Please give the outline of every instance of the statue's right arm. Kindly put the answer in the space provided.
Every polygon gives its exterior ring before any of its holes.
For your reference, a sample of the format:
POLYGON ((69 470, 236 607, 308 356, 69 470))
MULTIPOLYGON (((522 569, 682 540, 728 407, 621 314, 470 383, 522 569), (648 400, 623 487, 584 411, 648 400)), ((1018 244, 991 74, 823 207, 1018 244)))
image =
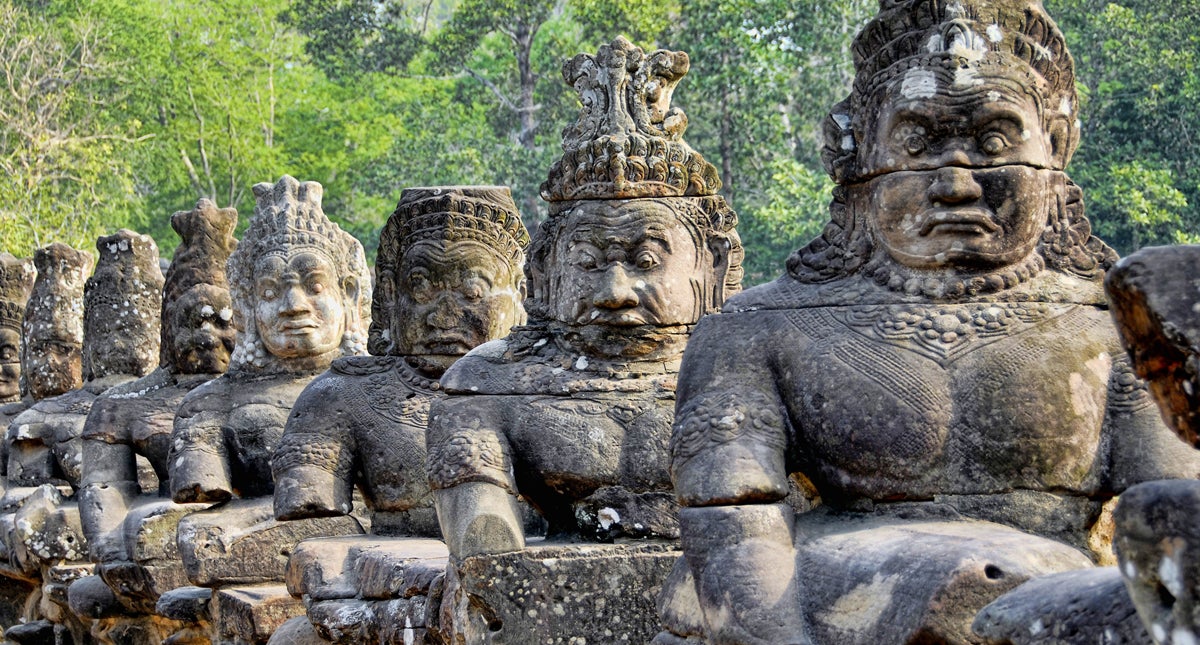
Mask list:
POLYGON ((797 645, 810 643, 803 621, 795 576, 795 553, 793 543, 794 510, 783 502, 789 488, 786 458, 788 437, 786 417, 769 357, 764 354, 771 344, 747 338, 746 328, 726 329, 734 316, 725 314, 703 320, 689 342, 680 375, 675 424, 670 445, 672 478, 679 501, 682 544, 687 565, 691 569, 708 638, 713 643, 745 645, 797 645))
POLYGON ((93 406, 86 420, 82 436, 82 470, 79 511, 83 530, 89 546, 89 556, 92 560, 102 562, 125 557, 123 545, 119 537, 129 504, 140 492, 137 474, 136 457, 125 428, 116 412, 117 402, 102 397, 93 406))
POLYGON ((229 461, 223 435, 222 426, 227 416, 228 398, 214 387, 221 378, 206 384, 189 393, 181 404, 174 421, 168 465, 172 498, 176 503, 221 502, 233 497, 229 461))
POLYGON ((349 514, 352 508, 354 455, 356 450, 351 407, 339 397, 340 377, 327 371, 308 385, 297 400, 288 419, 282 439, 271 460, 275 488, 274 497, 274 512, 277 520, 287 520, 349 514))
POLYGON ((451 555, 457 558, 522 550, 525 546, 523 527, 517 503, 510 448, 498 422, 485 407, 473 405, 484 397, 464 396, 444 399, 433 404, 426 438, 428 451, 427 463, 430 487, 433 491, 440 527, 451 555))

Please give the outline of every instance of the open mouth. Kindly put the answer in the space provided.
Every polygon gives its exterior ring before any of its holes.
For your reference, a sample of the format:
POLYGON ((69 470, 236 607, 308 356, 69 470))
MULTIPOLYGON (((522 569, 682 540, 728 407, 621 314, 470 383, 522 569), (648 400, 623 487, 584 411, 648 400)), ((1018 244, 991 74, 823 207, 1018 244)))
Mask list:
POLYGON ((966 234, 979 235, 997 232, 1001 229, 988 212, 975 209, 937 209, 926 212, 919 231, 919 236, 927 236, 934 233, 945 234, 966 234))

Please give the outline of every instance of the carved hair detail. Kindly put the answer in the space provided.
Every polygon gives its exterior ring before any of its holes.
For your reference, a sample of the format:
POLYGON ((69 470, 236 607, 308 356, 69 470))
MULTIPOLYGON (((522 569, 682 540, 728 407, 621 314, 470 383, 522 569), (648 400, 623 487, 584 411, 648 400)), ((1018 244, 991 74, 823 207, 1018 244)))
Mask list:
POLYGON ((323 187, 317 182, 301 182, 285 174, 276 184, 260 183, 252 186, 256 199, 255 214, 242 240, 230 256, 227 265, 227 278, 230 285, 238 337, 229 371, 264 370, 268 364, 266 352, 254 323, 255 291, 255 264, 264 257, 272 255, 290 255, 305 251, 317 253, 326 258, 337 272, 338 284, 344 289, 351 287, 357 295, 352 301, 345 301, 346 321, 342 355, 365 353, 366 328, 370 320, 371 280, 361 243, 326 217, 321 206, 323 187))

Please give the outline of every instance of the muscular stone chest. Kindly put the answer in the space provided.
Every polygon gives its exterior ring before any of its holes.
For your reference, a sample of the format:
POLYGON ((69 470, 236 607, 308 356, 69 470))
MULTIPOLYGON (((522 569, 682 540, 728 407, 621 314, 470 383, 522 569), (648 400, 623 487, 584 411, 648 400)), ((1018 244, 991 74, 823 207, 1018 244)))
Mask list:
POLYGON ((521 404, 509 403, 510 417, 506 433, 515 453, 528 473, 561 494, 578 500, 605 486, 620 486, 638 492, 670 490, 667 450, 673 416, 674 398, 657 398, 653 393, 585 393, 570 397, 548 396, 512 396, 507 399, 522 399, 521 404))
POLYGON ((793 310, 786 313, 788 343, 803 346, 782 367, 797 464, 828 492, 871 499, 930 498, 936 493, 971 494, 1017 489, 1090 491, 1098 485, 1102 428, 1108 403, 1108 386, 1115 340, 1106 312, 1092 307, 1022 303, 981 303, 947 306, 894 305, 793 310))

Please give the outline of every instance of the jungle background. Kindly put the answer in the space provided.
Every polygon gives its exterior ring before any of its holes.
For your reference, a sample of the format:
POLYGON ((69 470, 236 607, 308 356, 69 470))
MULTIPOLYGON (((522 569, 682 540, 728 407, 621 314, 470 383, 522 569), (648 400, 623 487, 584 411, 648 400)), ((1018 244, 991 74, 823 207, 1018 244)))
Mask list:
MULTIPOLYGON (((239 0, 0 0, 0 249, 21 256, 55 240, 91 250, 97 235, 125 227, 152 234, 167 255, 179 241, 168 225, 170 213, 191 208, 200 196, 240 210, 243 228, 254 207, 251 186, 287 174, 325 184, 325 212, 374 251, 379 230, 406 186, 475 183, 510 185, 530 227, 545 214, 537 189, 560 150, 560 132, 576 117, 576 95, 560 78, 562 60, 624 35, 643 47, 689 51, 693 66, 674 96, 691 121, 685 138, 718 167, 746 247, 748 285, 780 274, 785 256, 821 230, 832 185, 819 164, 819 127, 830 105, 846 95, 852 78, 849 46, 854 33, 876 10, 876 0, 239 0)), ((1123 254, 1145 245, 1200 241, 1200 164, 1194 163, 1200 131, 1200 0, 1045 0, 1076 58, 1083 127, 1082 144, 1068 172, 1082 186, 1095 230, 1123 254)))

